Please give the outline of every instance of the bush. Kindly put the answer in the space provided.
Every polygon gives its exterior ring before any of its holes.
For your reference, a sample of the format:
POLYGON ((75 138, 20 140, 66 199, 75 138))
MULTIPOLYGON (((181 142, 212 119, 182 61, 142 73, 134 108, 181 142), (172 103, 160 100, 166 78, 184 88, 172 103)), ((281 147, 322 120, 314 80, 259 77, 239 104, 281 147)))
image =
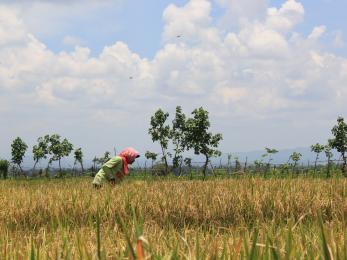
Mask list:
POLYGON ((0 179, 2 175, 4 179, 6 179, 8 175, 9 162, 6 160, 0 160, 0 179))

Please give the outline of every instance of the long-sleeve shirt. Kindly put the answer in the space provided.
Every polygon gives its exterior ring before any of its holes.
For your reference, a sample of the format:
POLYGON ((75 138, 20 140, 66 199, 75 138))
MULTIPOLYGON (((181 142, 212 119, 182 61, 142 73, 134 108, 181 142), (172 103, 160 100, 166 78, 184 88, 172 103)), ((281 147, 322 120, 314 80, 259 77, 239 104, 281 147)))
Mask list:
POLYGON ((95 176, 93 181, 93 185, 94 184, 100 185, 107 180, 108 181, 112 179, 117 178, 117 174, 119 171, 122 175, 123 173, 123 161, 121 157, 119 156, 115 156, 110 159, 104 164, 103 164, 101 168, 95 176))

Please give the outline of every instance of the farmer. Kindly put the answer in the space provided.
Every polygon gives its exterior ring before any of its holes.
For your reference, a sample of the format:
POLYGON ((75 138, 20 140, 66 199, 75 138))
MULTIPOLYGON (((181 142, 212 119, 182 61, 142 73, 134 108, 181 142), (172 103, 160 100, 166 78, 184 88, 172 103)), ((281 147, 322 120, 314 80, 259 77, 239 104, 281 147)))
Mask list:
POLYGON ((124 176, 128 174, 129 170, 128 169, 128 164, 132 164, 136 158, 140 157, 140 154, 133 148, 129 147, 120 152, 118 156, 115 156, 110 159, 104 164, 96 175, 93 181, 93 187, 100 188, 103 182, 107 181, 113 185, 122 181, 124 176))

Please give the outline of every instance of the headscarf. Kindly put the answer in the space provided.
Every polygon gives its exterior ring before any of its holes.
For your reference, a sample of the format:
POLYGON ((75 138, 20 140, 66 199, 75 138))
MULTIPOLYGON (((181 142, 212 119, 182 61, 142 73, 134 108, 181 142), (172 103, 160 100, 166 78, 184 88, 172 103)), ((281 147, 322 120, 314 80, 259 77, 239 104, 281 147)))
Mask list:
POLYGON ((126 148, 119 153, 119 155, 122 159, 123 161, 123 171, 124 175, 127 175, 129 171, 128 166, 129 162, 135 160, 135 158, 136 158, 140 156, 139 152, 138 152, 133 148, 129 147, 127 148, 126 148))

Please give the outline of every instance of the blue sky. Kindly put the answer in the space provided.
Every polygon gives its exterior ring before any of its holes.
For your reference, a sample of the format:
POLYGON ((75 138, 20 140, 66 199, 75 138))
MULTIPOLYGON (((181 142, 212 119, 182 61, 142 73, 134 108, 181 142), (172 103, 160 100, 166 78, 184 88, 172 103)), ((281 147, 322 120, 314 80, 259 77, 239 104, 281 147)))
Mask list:
MULTIPOLYGON (((59 21, 59 17, 55 17, 62 26, 62 30, 57 30, 49 32, 40 32, 38 27, 37 37, 51 49, 57 52, 64 50, 71 51, 73 46, 64 45, 63 39, 67 34, 78 38, 82 40, 84 45, 88 46, 91 50, 93 55, 98 55, 102 50, 105 45, 109 45, 119 40, 126 42, 131 50, 146 58, 152 58, 158 49, 162 46, 161 35, 164 25, 162 14, 165 8, 170 4, 181 6, 188 2, 186 0, 174 1, 163 0, 159 1, 151 0, 143 1, 138 1, 128 0, 121 3, 112 5, 87 14, 86 16, 79 16, 69 17, 69 26, 63 25, 66 21, 59 21)), ((323 0, 311 1, 305 0, 300 2, 305 6, 305 15, 304 22, 297 26, 297 31, 304 34, 309 34, 314 26, 322 24, 326 25, 329 30, 330 34, 341 30, 342 37, 346 35, 347 29, 347 23, 344 22, 347 5, 346 1, 323 0)), ((222 14, 224 10, 218 6, 214 1, 213 4, 212 16, 216 18, 222 14)), ((271 0, 269 5, 279 7, 283 4, 283 0, 271 0)), ((346 48, 340 49, 341 48, 332 50, 341 55, 347 55, 346 48)), ((326 38, 332 37, 331 35, 327 35, 326 38)))
POLYGON ((11 140, 20 135, 31 147, 39 136, 49 133, 57 133, 69 138, 76 147, 82 147, 87 157, 99 156, 106 150, 112 151, 114 147, 134 146, 141 152, 148 150, 159 151, 158 145, 152 143, 147 133, 150 117, 159 106, 173 115, 175 107, 180 104, 188 115, 196 107, 202 106, 210 111, 212 130, 223 134, 224 138, 220 148, 224 153, 261 150, 266 146, 279 149, 305 147, 317 142, 323 143, 331 136, 330 131, 338 115, 345 116, 347 112, 345 101, 347 97, 347 26, 344 15, 347 5, 346 1, 251 0, 129 1, 122 0, 26 1, 0 1, 0 116, 6 119, 6 123, 0 127, 0 157, 9 158, 11 140))

